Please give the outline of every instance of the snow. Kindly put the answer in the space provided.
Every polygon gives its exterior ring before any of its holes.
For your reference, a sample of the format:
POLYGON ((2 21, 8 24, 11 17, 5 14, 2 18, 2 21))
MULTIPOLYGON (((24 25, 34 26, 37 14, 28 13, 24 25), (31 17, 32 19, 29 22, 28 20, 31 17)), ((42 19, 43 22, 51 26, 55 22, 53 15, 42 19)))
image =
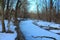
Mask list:
POLYGON ((35 22, 39 25, 48 26, 49 25, 51 27, 55 27, 60 28, 60 24, 57 24, 52 22, 40 21, 36 22, 38 21, 35 22))
MULTIPOLYGON (((15 27, 11 21, 10 22, 10 30, 13 31, 15 30, 15 27)), ((8 30, 7 23, 8 25, 8 20, 4 20, 6 31, 8 30)), ((2 31, 2 25, 0 20, 0 31, 2 31)))
MULTIPOLYGON (((10 22, 10 30, 13 31, 15 30, 15 27, 11 21, 10 22)), ((8 30, 7 23, 8 25, 8 20, 4 20, 5 24, 6 30, 8 30)))
POLYGON ((57 24, 53 22, 48 22, 40 20, 39 21, 35 20, 34 23, 38 24, 40 26, 45 26, 42 28, 47 29, 49 29, 49 27, 56 28, 58 28, 53 30, 52 29, 48 31, 55 33, 59 33, 60 35, 60 30, 57 29, 60 29, 60 24, 57 24))
MULTIPOLYGON (((34 37, 39 36, 47 36, 55 38, 58 40, 60 40, 60 35, 47 31, 33 24, 34 20, 25 20, 27 21, 22 21, 20 24, 21 29, 26 39, 27 40, 42 40, 40 39, 45 40, 51 40, 48 38, 41 38, 37 37, 39 38, 34 38, 34 37), (32 37, 32 36, 33 36, 33 37, 32 37)), ((45 22, 44 24, 44 21, 39 21, 40 23, 41 24, 45 26, 48 24, 52 24, 47 22, 48 23, 45 22)), ((53 22, 53 24, 54 24, 54 23, 53 22)), ((56 24, 55 23, 55 25, 56 25, 56 24)))
POLYGON ((60 33, 60 30, 49 30, 56 33, 60 33))
MULTIPOLYGON (((0 33, 0 40, 15 40, 15 39, 17 35, 16 30, 15 32, 15 27, 11 21, 10 22, 10 30, 14 32, 15 33, 0 33)), ((8 30, 7 26, 8 22, 8 20, 4 20, 6 31, 8 30)), ((2 31, 2 25, 0 20, 0 31, 2 31)))
MULTIPOLYGON (((48 31, 33 24, 33 22, 37 23, 39 25, 47 26, 47 28, 49 24, 50 27, 55 27, 60 28, 60 24, 55 24, 54 22, 50 22, 39 20, 40 21, 36 20, 32 20, 28 19, 26 20, 24 20, 20 22, 20 28, 25 37, 26 40, 53 40, 50 38, 42 38, 39 36, 46 36, 55 38, 56 40, 60 40, 60 35, 56 34, 57 33, 60 32, 60 30, 52 30, 48 31), (53 33, 54 31, 55 33, 53 33), (50 32, 51 31, 53 32, 50 32), (37 38, 36 39, 36 37, 37 37, 37 38)), ((16 30, 15 32, 15 27, 11 21, 10 24, 10 30, 14 32, 15 33, 0 33, 0 40, 15 40, 15 39, 17 35, 16 30)), ((8 22, 7 20, 4 20, 5 24, 6 30, 8 30, 7 26, 8 22)), ((0 31, 2 31, 2 27, 1 22, 0 20, 0 31)), ((19 17, 18 20, 20 20, 19 17)))
POLYGON ((0 40, 15 40, 16 37, 16 33, 0 33, 0 40))

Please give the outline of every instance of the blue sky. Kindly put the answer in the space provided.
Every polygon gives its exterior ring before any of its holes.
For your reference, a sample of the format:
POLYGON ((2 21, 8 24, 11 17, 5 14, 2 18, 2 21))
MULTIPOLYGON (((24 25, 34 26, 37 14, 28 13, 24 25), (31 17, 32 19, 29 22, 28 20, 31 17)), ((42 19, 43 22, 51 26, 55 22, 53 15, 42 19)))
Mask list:
MULTIPOLYGON (((36 1, 39 6, 39 11, 42 12, 43 7, 46 7, 45 2, 46 4, 46 2, 43 1, 45 0, 28 0, 30 4, 29 7, 29 11, 37 12, 37 11, 36 7, 37 9, 36 1)), ((48 7, 49 5, 49 1, 47 0, 47 4, 48 7)))
POLYGON ((27 1, 31 4, 27 7, 29 7, 29 11, 34 11, 35 13, 36 9, 36 1, 34 0, 29 0, 27 1))

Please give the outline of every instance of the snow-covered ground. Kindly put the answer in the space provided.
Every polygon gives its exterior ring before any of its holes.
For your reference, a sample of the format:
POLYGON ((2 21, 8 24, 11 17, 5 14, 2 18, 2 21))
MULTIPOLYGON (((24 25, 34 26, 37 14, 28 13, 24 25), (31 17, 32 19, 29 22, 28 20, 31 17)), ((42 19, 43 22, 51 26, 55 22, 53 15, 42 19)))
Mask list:
MULTIPOLYGON (((11 21, 10 24, 10 30, 14 32, 15 33, 0 33, 0 40, 15 40, 17 34, 15 30, 15 27, 11 21)), ((7 20, 4 20, 5 24, 6 32, 8 30, 7 26, 8 22, 7 20)), ((2 31, 2 25, 0 20, 0 31, 2 31)))
MULTIPOLYGON (((39 27, 33 24, 33 22, 36 22, 34 20, 25 20, 27 21, 23 21, 20 23, 21 29, 26 39, 27 40, 53 40, 55 39, 45 38, 40 38, 40 36, 46 36, 54 38, 57 40, 60 40, 60 35, 50 32, 39 27)), ((40 24, 44 26, 51 25, 51 23, 42 21, 39 21, 40 23, 37 22, 39 24, 40 24)), ((60 25, 58 24, 52 23, 52 25, 57 27, 58 26, 60 25)))
POLYGON ((16 37, 16 33, 0 33, 0 40, 15 40, 16 37))
MULTIPOLYGON (((60 30, 52 30, 48 31, 44 29, 39 27, 39 26, 34 25, 33 23, 38 23, 36 24, 41 25, 47 27, 48 27, 48 25, 51 27, 60 28, 60 24, 56 24, 52 22, 48 22, 40 20, 39 21, 37 20, 33 20, 27 19, 29 20, 21 21, 20 24, 20 28, 25 37, 26 40, 52 40, 57 39, 55 40, 60 40, 60 35, 56 34, 57 33, 60 32, 60 30), (52 33, 55 32, 56 32, 56 33, 52 33), (53 32, 50 32, 51 31, 53 32)), ((13 33, 0 33, 0 40, 15 40, 17 33, 16 35, 15 27, 11 21, 10 23, 10 30, 15 32, 13 33)), ((8 22, 7 20, 3 21, 5 22, 6 30, 8 30, 7 26, 8 22)), ((2 31, 2 27, 1 22, 0 20, 0 31, 2 31)))
POLYGON ((50 22, 39 20, 40 21, 36 20, 34 21, 39 25, 47 26, 54 27, 60 28, 60 24, 57 24, 53 22, 50 22))
POLYGON ((40 26, 44 26, 46 28, 50 27, 54 28, 58 28, 53 30, 52 29, 50 30, 51 32, 60 33, 60 24, 57 24, 53 22, 48 22, 40 20, 41 21, 34 21, 34 23, 38 24, 40 26))

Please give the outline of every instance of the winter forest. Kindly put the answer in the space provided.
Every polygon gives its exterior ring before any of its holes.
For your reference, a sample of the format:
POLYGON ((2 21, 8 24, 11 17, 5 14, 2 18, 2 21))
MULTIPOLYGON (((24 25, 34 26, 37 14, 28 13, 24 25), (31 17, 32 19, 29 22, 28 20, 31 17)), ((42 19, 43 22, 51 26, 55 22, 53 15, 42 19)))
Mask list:
POLYGON ((0 0, 0 40, 60 40, 60 0, 0 0))

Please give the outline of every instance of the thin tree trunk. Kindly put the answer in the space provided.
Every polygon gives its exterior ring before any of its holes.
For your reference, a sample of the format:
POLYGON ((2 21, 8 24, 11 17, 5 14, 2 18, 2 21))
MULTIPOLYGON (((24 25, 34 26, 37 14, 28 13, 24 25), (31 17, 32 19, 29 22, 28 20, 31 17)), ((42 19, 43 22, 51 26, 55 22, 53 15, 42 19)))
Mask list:
POLYGON ((4 11, 2 14, 2 32, 6 32, 5 28, 4 19, 4 11))
POLYGON ((38 1, 36 0, 36 4, 37 10, 38 19, 40 19, 39 9, 38 6, 39 8, 38 1))
POLYGON ((9 10, 8 14, 9 12, 8 16, 9 15, 8 19, 8 23, 7 28, 8 26, 8 31, 6 32, 11 33, 13 32, 10 30, 10 26, 11 14, 10 16, 11 10, 9 10))
POLYGON ((2 0, 2 32, 6 32, 4 21, 4 1, 2 0))
POLYGON ((52 3, 53 5, 52 0, 50 0, 50 9, 49 20, 51 23, 52 19, 52 3))
POLYGON ((46 20, 48 20, 47 13, 48 15, 47 8, 47 0, 45 0, 46 4, 45 3, 46 7, 46 12, 45 17, 46 15, 46 20))
POLYGON ((5 19, 8 19, 9 17, 9 4, 10 0, 7 0, 7 5, 6 10, 5 19))
POLYGON ((58 15, 59 13, 59 0, 58 1, 58 5, 57 3, 58 7, 58 15))

